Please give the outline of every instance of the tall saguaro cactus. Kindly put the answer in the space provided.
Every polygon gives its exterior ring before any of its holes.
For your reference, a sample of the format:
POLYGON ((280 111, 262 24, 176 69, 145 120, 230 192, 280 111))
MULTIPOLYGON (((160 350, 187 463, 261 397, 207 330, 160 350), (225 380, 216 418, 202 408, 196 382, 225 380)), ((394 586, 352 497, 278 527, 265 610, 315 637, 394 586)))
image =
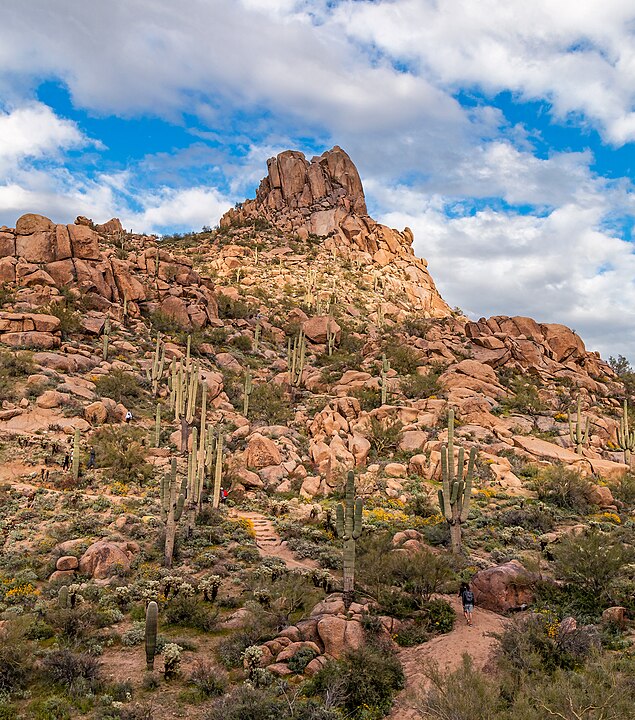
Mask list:
POLYGON ((338 536, 344 540, 343 563, 343 584, 345 604, 350 605, 353 599, 354 587, 356 540, 360 537, 362 530, 362 513, 363 501, 360 497, 355 498, 355 485, 354 474, 351 470, 347 475, 346 492, 346 505, 338 504, 336 510, 336 531, 338 536))
POLYGON ((148 605, 146 610, 145 637, 146 669, 151 672, 154 668, 154 661, 156 653, 157 643, 158 611, 158 606, 155 601, 151 601, 148 605))
POLYGON ((74 435, 73 446, 72 469, 72 475, 74 480, 77 481, 79 477, 80 461, 80 437, 81 433, 79 429, 75 429, 74 435))
POLYGON ((628 404, 627 400, 624 400, 624 404, 623 417, 621 418, 619 427, 617 431, 617 436, 618 446, 624 451, 624 463, 630 466, 631 462, 631 454, 635 449, 635 429, 631 431, 629 425, 628 408, 628 404))
POLYGON ((382 360, 380 385, 381 389, 381 402, 382 406, 387 404, 388 390, 388 374, 390 370, 390 361, 387 359, 385 354, 382 354, 382 360))
POLYGON ((448 421, 448 444, 441 447, 442 487, 439 491, 439 503, 446 520, 450 526, 452 552, 458 555, 461 551, 461 526, 468 518, 472 487, 473 474, 477 451, 474 447, 470 450, 467 471, 465 470, 464 447, 459 447, 458 452, 458 462, 455 469, 454 450, 454 411, 450 409, 448 421))
POLYGON ((571 413, 569 413, 569 427, 570 437, 576 448, 576 453, 582 455, 584 446, 588 444, 590 423, 589 417, 586 418, 586 423, 583 423, 581 411, 581 397, 578 395, 577 404, 577 412, 575 424, 571 413))
POLYGON ((182 514, 185 501, 185 495, 187 488, 182 486, 177 499, 177 468, 176 459, 173 458, 171 464, 171 471, 169 476, 163 478, 161 484, 161 494, 162 516, 166 525, 166 530, 164 560, 166 567, 170 568, 172 564, 176 534, 176 526, 182 514))

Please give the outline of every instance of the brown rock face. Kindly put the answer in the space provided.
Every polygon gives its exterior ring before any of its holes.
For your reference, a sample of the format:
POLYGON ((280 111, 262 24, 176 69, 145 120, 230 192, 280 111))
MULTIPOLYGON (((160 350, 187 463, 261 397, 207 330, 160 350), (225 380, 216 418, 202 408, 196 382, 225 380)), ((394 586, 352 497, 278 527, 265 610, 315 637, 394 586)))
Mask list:
POLYGON ((126 543, 116 543, 103 540, 91 544, 79 560, 79 569, 82 574, 86 574, 96 579, 104 579, 116 574, 124 574, 130 570, 130 557, 131 553, 126 543))
POLYGON ((257 469, 280 464, 281 460, 280 452, 273 441, 256 432, 250 439, 244 454, 244 459, 247 467, 257 469))
POLYGON ((529 572, 516 559, 501 565, 481 570, 474 576, 471 582, 471 587, 475 597, 476 605, 497 612, 505 612, 512 609, 519 609, 524 605, 530 604, 533 600, 532 583, 538 579, 536 575, 529 572))

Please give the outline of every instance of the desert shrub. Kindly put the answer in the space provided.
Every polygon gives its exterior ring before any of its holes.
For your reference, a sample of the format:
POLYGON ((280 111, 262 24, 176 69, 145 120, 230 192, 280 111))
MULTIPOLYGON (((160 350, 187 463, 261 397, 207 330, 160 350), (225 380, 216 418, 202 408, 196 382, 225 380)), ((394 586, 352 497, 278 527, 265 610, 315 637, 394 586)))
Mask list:
POLYGON ((26 641, 22 624, 14 621, 5 624, 0 633, 0 694, 7 694, 21 689, 27 685, 32 672, 32 652, 30 644, 26 641))
POLYGON ((289 708, 283 705, 283 701, 275 696, 270 689, 258 689, 248 684, 233 688, 230 693, 214 701, 205 717, 205 720, 273 720, 284 717, 283 712, 289 708))
POLYGON ((127 630, 122 634, 121 639, 122 644, 127 647, 131 647, 142 644, 145 638, 145 622, 139 621, 134 622, 132 627, 127 630))
POLYGON ((102 427, 92 436, 92 443, 95 450, 97 467, 104 468, 106 477, 124 484, 136 482, 142 485, 153 476, 153 467, 145 460, 145 450, 142 444, 145 435, 141 429, 129 427, 102 427))
POLYGON ((366 645, 357 650, 350 651, 338 660, 329 662, 309 681, 307 691, 324 699, 328 698, 333 705, 345 712, 347 717, 359 720, 372 720, 385 716, 390 710, 395 693, 404 687, 404 674, 398 659, 389 648, 366 645))
POLYGON ((209 603, 207 603, 195 596, 186 596, 180 594, 172 598, 166 603, 164 614, 164 619, 167 624, 194 628, 206 631, 213 630, 216 626, 218 618, 218 609, 209 603))
POLYGON ((287 664, 290 670, 297 674, 302 674, 306 668, 306 667, 318 654, 310 648, 306 647, 299 651, 289 660, 287 664))
POLYGON ((581 666, 593 649, 599 647, 599 638, 592 625, 590 628, 583 627, 567 632, 562 632, 556 616, 548 612, 532 613, 525 618, 515 620, 507 624, 502 632, 494 635, 498 641, 497 660, 500 667, 507 672, 518 682, 526 675, 540 675, 544 673, 552 673, 559 668, 573 669, 581 666))
POLYGON ((12 288, 8 286, 8 284, 4 282, 0 284, 0 307, 15 302, 15 294, 12 288))
POLYGON ((198 691, 201 696, 208 698, 223 695, 227 687, 228 681, 227 675, 221 670, 215 666, 202 660, 198 660, 195 664, 188 679, 188 683, 198 691))
POLYGON ((556 463, 540 472, 536 480, 536 486, 539 499, 546 502, 550 502, 559 507, 580 514, 587 513, 590 507, 587 497, 590 482, 577 471, 556 463))
POLYGON ((384 423, 375 417, 371 417, 371 433, 368 439, 371 444, 371 450, 373 457, 378 458, 385 457, 396 450, 403 436, 403 426, 401 422, 397 421, 390 423, 384 423))
POLYGON ((231 344, 237 349, 245 353, 250 352, 252 348, 252 342, 251 338, 245 335, 238 335, 231 340, 231 344))
POLYGON ((502 525, 506 527, 520 527, 530 531, 541 533, 546 533, 552 531, 555 525, 555 519, 553 513, 548 508, 537 505, 531 505, 524 507, 516 507, 502 510, 496 520, 502 525))
POLYGON ((17 396, 16 391, 16 379, 25 377, 31 374, 35 371, 35 366, 33 362, 31 353, 27 351, 20 352, 0 350, 0 400, 15 400, 17 396))
POLYGON ((51 607, 47 612, 45 618, 50 625, 55 628, 60 637, 66 641, 73 642, 80 640, 85 639, 96 626, 97 615, 94 608, 87 603, 84 603, 74 608, 65 608, 51 607))
POLYGON ((388 581, 411 595, 418 610, 428 606, 432 594, 439 592, 444 584, 452 577, 452 568, 448 558, 444 555, 421 549, 414 553, 406 552, 392 552, 387 555, 384 566, 385 576, 388 581))
POLYGON ((59 319, 60 323, 59 327, 63 339, 67 339, 71 336, 81 331, 81 318, 80 313, 76 311, 63 302, 50 303, 46 308, 44 312, 59 319))
POLYGON ((239 299, 235 300, 221 293, 217 297, 219 318, 224 319, 244 319, 249 317, 252 311, 247 303, 239 299))
POLYGON ((582 535, 564 537, 554 549, 555 559, 555 572, 557 577, 563 580, 576 592, 587 596, 589 602, 599 610, 611 599, 611 589, 613 584, 621 574, 623 569, 633 558, 633 549, 625 546, 619 540, 594 529, 582 535))
POLYGON ((619 358, 609 357, 609 364, 616 373, 625 386, 626 391, 629 396, 635 395, 635 373, 629 361, 623 355, 618 355, 619 358))
POLYGON ((220 641, 216 649, 217 658, 223 667, 227 669, 242 667, 242 654, 247 647, 260 644, 273 638, 281 628, 274 615, 265 613, 262 608, 253 605, 249 606, 250 615, 245 619, 241 628, 220 641))
POLYGON ((390 362, 391 368, 401 375, 409 375, 415 372, 417 367, 422 364, 419 353, 413 348, 407 345, 390 342, 385 345, 383 349, 387 357, 390 362))
POLYGON ((292 416, 293 412, 286 398, 283 388, 272 383, 259 383, 253 385, 249 406, 249 415, 252 420, 265 422, 267 425, 282 424, 286 424, 292 416))
POLYGON ((631 508, 635 507, 635 472, 628 472, 621 476, 615 483, 611 485, 611 490, 614 497, 623 503, 627 508, 631 508))
POLYGON ((350 397, 354 397, 359 401, 361 410, 368 412, 381 406, 381 393, 377 389, 360 387, 358 388, 354 388, 348 392, 350 397))
POLYGON ((50 652, 42 661, 42 669, 49 680, 70 690, 74 689, 79 685, 86 688, 96 689, 99 685, 101 680, 100 674, 101 668, 100 662, 94 657, 85 653, 73 653, 67 649, 50 652))
POLYGON ((439 396, 443 391, 443 387, 439 381, 442 369, 432 369, 425 375, 413 374, 407 376, 401 380, 400 385, 402 391, 407 398, 416 399, 428 398, 432 396, 439 396))
POLYGON ((29 706, 30 716, 37 720, 71 720, 71 713, 72 709, 71 705, 66 699, 56 696, 52 696, 45 699, 35 701, 29 706))
POLYGON ((456 615, 451 605, 446 601, 439 598, 427 602, 417 613, 414 618, 404 621, 401 626, 395 639, 400 646, 411 646, 423 643, 436 635, 450 632, 454 626, 456 615))
POLYGON ((544 410, 544 404, 540 398, 539 391, 534 379, 524 375, 514 375, 507 377, 502 374, 501 379, 501 383, 509 389, 510 394, 501 400, 501 407, 505 410, 513 412, 528 413, 536 413, 544 410))
POLYGON ((112 368, 107 375, 101 375, 96 381, 96 391, 99 396, 109 398, 128 407, 134 407, 144 395, 144 391, 138 380, 133 374, 118 368, 112 368))

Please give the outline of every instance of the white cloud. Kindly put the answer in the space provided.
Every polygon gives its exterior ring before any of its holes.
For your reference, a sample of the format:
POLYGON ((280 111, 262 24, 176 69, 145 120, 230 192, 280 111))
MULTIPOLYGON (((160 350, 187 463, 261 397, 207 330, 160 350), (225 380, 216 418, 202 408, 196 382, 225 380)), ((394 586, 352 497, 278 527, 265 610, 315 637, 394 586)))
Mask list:
POLYGON ((371 0, 348 0, 338 5, 334 19, 348 36, 373 45, 413 66, 445 87, 467 87, 475 85, 492 94, 506 89, 519 93, 526 99, 548 99, 555 115, 562 119, 571 113, 582 113, 603 132, 612 143, 621 144, 635 139, 635 86, 632 81, 635 70, 635 7, 630 0, 587 0, 580 2, 565 0, 555 3, 551 0, 480 0, 476 2, 452 0, 436 3, 418 0, 393 0, 389 2, 375 2, 371 0))
POLYGON ((59 118, 47 105, 33 102, 27 105, 4 111, 0 110, 0 171, 7 173, 25 158, 38 159, 43 157, 57 154, 61 151, 72 148, 85 146, 88 142, 75 123, 59 118))
POLYGON ((407 225, 415 232, 415 254, 428 258, 430 271, 447 302, 461 307, 473 317, 496 315, 526 315, 542 322, 557 322, 566 324, 579 332, 590 350, 600 350, 603 355, 622 353, 635 360, 635 338, 631 330, 635 325, 635 248, 632 244, 599 229, 604 214, 601 208, 570 204, 559 207, 544 217, 529 216, 485 210, 470 216, 449 219, 440 207, 421 198, 419 211, 415 213, 411 197, 408 211, 386 213, 381 220, 392 226, 401 228, 407 225))

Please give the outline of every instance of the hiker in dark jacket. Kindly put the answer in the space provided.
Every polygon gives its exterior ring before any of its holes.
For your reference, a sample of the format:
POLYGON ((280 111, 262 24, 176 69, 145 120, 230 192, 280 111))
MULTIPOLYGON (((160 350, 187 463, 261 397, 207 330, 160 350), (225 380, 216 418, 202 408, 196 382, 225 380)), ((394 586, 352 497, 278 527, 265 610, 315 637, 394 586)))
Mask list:
POLYGON ((469 626, 472 626, 472 615, 474 607, 474 595, 467 583, 462 583, 459 593, 462 602, 464 615, 469 626))

